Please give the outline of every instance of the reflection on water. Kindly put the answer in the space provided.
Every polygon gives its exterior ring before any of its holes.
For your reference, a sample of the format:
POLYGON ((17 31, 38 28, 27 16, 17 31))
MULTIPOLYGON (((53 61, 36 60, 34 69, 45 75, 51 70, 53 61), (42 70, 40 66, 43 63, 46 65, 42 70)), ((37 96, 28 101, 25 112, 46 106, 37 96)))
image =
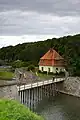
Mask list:
POLYGON ((43 99, 41 103, 39 104, 38 105, 36 109, 36 112, 41 115, 45 117, 46 119, 47 120, 80 120, 80 98, 76 98, 72 96, 61 94, 57 95, 56 97, 52 97, 48 98, 47 97, 43 99))

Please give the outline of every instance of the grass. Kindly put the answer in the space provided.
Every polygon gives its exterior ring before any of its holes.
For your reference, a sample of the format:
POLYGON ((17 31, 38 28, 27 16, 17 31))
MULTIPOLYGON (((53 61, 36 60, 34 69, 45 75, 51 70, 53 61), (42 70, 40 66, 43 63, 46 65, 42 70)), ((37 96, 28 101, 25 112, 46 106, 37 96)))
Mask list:
POLYGON ((12 79, 14 77, 14 73, 12 72, 4 71, 0 71, 0 79, 12 79))
POLYGON ((43 80, 45 80, 46 78, 46 80, 54 78, 53 77, 53 75, 49 75, 41 73, 38 73, 38 77, 43 80))
POLYGON ((10 71, 12 69, 10 68, 0 68, 0 71, 10 71))
POLYGON ((43 118, 42 117, 37 115, 31 111, 23 105, 13 100, 10 100, 0 99, 0 120, 43 120, 43 118))
POLYGON ((14 74, 11 70, 11 68, 0 68, 0 80, 11 80, 14 76, 14 74))
POLYGON ((49 78, 53 76, 54 75, 50 75, 39 73, 38 72, 38 76, 44 78, 42 77, 47 78, 49 78))

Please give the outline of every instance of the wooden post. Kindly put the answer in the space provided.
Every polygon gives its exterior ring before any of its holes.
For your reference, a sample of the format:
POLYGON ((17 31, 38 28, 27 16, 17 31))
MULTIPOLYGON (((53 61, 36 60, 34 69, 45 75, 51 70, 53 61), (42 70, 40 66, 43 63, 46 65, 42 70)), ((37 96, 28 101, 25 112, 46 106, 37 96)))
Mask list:
POLYGON ((29 108, 29 88, 27 91, 27 105, 29 108))
POLYGON ((35 92, 33 87, 32 91, 32 95, 33 101, 32 99, 33 105, 33 112, 34 110, 34 103, 35 105, 34 96, 34 92, 35 92))
POLYGON ((37 104, 38 102, 38 81, 37 83, 37 104))
POLYGON ((53 95, 52 94, 52 84, 49 85, 50 88, 49 92, 49 96, 53 95))
POLYGON ((42 87, 41 85, 40 92, 40 100, 42 100, 43 92, 42 87))
POLYGON ((45 97, 45 89, 44 80, 43 83, 43 97, 45 97))
POLYGON ((39 86, 38 88, 38 103, 39 101, 39 86))
POLYGON ((40 100, 41 102, 41 98, 42 92, 41 94, 42 90, 41 92, 41 85, 40 88, 40 100))
POLYGON ((24 105, 26 102, 26 95, 25 84, 24 87, 24 105))
POLYGON ((21 102, 23 105, 23 91, 20 92, 22 92, 21 97, 21 102))
POLYGON ((19 88, 18 94, 20 97, 20 85, 19 88))
POLYGON ((49 95, 48 94, 48 93, 47 89, 48 85, 45 85, 45 96, 49 95))
POLYGON ((20 100, 21 104, 22 102, 22 98, 21 100, 22 95, 22 91, 19 91, 20 96, 19 94, 20 100))
POLYGON ((25 97, 24 99, 25 95, 25 91, 23 89, 23 103, 24 105, 25 97))
POLYGON ((30 90, 30 111, 31 109, 31 88, 30 90))
POLYGON ((25 90, 25 105, 27 102, 27 90, 25 90))
POLYGON ((28 105, 30 109, 30 88, 29 90, 29 104, 28 105))
POLYGON ((36 86, 35 95, 35 101, 37 104, 37 88, 36 86))

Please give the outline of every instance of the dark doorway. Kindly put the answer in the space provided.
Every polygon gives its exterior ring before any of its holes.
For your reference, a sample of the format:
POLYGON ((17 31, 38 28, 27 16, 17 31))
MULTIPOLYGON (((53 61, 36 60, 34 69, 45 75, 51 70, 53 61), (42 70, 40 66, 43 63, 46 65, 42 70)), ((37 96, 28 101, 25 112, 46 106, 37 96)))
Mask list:
POLYGON ((48 72, 50 72, 50 68, 48 68, 48 72))

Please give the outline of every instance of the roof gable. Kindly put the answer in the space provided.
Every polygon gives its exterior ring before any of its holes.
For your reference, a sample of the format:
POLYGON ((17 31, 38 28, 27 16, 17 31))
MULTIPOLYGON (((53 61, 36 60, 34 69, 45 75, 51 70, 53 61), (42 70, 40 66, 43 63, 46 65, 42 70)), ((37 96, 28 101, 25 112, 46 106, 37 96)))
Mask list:
POLYGON ((47 59, 50 60, 48 59, 54 60, 58 60, 63 59, 55 50, 51 48, 44 56, 39 59, 47 59))

